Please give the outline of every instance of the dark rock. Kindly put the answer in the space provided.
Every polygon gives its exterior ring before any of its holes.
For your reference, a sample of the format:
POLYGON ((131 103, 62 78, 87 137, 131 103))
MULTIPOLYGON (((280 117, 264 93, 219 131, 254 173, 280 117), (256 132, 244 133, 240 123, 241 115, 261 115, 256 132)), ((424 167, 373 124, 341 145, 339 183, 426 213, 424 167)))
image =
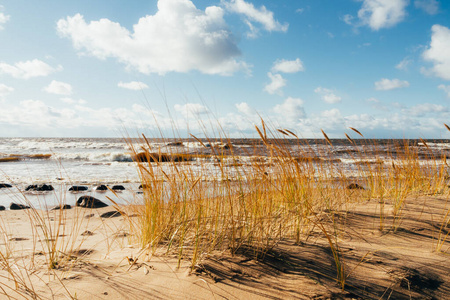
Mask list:
POLYGON ((10 210, 15 210, 30 209, 30 207, 22 204, 12 203, 10 205, 10 210))
POLYGON ((216 146, 220 149, 228 150, 233 148, 232 144, 228 143, 224 144, 220 144, 216 146))
POLYGON ((122 191, 126 189, 125 188, 123 185, 114 185, 112 188, 112 190, 118 191, 122 191))
POLYGON ((107 191, 108 189, 109 188, 105 185, 101 185, 97 186, 95 190, 98 191, 107 191))
POLYGON ((59 210, 63 209, 62 210, 66 209, 70 209, 72 208, 71 205, 66 204, 62 206, 59 205, 54 207, 49 210, 53 210, 51 211, 55 210, 59 210))
POLYGON ((0 189, 3 188, 12 188, 12 185, 5 183, 0 183, 0 189))
POLYGON ((0 204, 0 211, 2 211, 6 210, 5 206, 1 206, 0 204))
POLYGON ((82 234, 81 232, 81 236, 90 236, 94 235, 94 233, 88 230, 84 231, 82 234))
POLYGON ((76 206, 80 207, 91 208, 99 208, 108 206, 108 205, 100 200, 95 198, 91 196, 83 196, 79 198, 76 203, 76 206))
POLYGON ((30 185, 24 190, 27 191, 53 191, 54 189, 52 185, 43 184, 41 185, 30 185))
POLYGON ((146 189, 150 188, 150 185, 146 184, 140 184, 138 188, 139 189, 146 189))
POLYGON ((107 212, 106 212, 100 215, 101 218, 107 218, 120 217, 121 215, 122 214, 118 211, 109 211, 107 212))
POLYGON ((168 146, 175 146, 177 147, 184 146, 183 142, 180 141, 176 142, 171 142, 165 145, 168 146))
POLYGON ((83 191, 87 191, 88 189, 88 187, 86 186, 73 186, 69 188, 69 191, 75 191, 73 192, 83 191))
POLYGON ((89 214, 84 216, 85 219, 89 219, 95 216, 95 214, 89 214))
POLYGON ((356 189, 365 190, 365 188, 361 186, 360 185, 355 183, 351 183, 351 184, 347 186, 347 189, 356 189))

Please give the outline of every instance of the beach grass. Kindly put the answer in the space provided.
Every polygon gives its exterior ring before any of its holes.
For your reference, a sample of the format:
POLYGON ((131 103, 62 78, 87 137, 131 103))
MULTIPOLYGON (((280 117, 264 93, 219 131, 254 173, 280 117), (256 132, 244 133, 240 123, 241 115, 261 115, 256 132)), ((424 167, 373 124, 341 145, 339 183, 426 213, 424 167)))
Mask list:
MULTIPOLYGON (((255 129, 260 138, 254 144, 262 145, 263 153, 249 156, 235 154, 232 144, 223 133, 219 143, 213 138, 199 139, 192 135, 193 140, 210 149, 210 154, 191 154, 183 152, 165 153, 153 148, 148 138, 144 136, 139 140, 127 139, 134 156, 142 187, 143 202, 137 203, 130 201, 127 207, 118 204, 112 199, 114 209, 119 211, 126 227, 127 243, 108 234, 124 230, 118 225, 113 225, 103 220, 96 225, 95 229, 104 232, 104 237, 98 242, 103 244, 104 256, 134 244, 140 251, 126 257, 129 270, 143 264, 136 263, 160 257, 176 257, 176 267, 181 267, 187 261, 192 274, 211 273, 207 261, 218 255, 247 256, 251 259, 262 262, 273 257, 288 241, 299 248, 320 244, 325 259, 331 258, 333 269, 326 273, 315 272, 330 279, 343 291, 349 289, 359 292, 352 280, 358 269, 364 269, 380 249, 368 250, 355 261, 349 258, 346 240, 363 236, 365 231, 385 236, 395 236, 404 233, 410 221, 405 215, 408 205, 416 205, 417 199, 436 197, 444 199, 445 203, 438 214, 433 214, 433 253, 449 255, 450 211, 447 205, 449 196, 446 154, 430 147, 424 139, 419 146, 406 140, 397 143, 389 142, 391 148, 386 152, 377 152, 377 145, 355 128, 349 128, 359 139, 345 135, 353 147, 347 147, 347 155, 353 162, 350 173, 344 168, 331 139, 322 131, 324 139, 311 145, 288 129, 271 128, 263 121, 255 129), (355 209, 361 206, 372 206, 376 221, 366 222, 356 232, 352 219, 355 209), (213 165, 215 173, 210 173, 213 165)), ((94 251, 95 245, 84 246, 87 237, 80 238, 81 233, 90 229, 88 211, 76 210, 69 218, 66 210, 44 211, 32 208, 27 211, 33 243, 32 251, 18 259, 15 244, 10 241, 8 224, 0 223, 0 229, 4 237, 0 252, 0 262, 3 272, 0 276, 0 293, 14 299, 43 299, 54 294, 53 289, 44 293, 35 287, 51 279, 57 282, 65 298, 76 299, 76 287, 66 287, 65 275, 79 263, 89 261, 89 252, 94 251), (47 270, 46 276, 35 271, 44 265, 47 270)), ((124 256, 117 264, 111 273, 124 264, 124 256)), ((371 236, 365 236, 364 240, 370 244, 371 236)), ((421 210, 427 209, 425 200, 421 210)), ((147 275, 149 266, 144 265, 147 275)), ((373 243, 378 235, 373 235, 373 243)))

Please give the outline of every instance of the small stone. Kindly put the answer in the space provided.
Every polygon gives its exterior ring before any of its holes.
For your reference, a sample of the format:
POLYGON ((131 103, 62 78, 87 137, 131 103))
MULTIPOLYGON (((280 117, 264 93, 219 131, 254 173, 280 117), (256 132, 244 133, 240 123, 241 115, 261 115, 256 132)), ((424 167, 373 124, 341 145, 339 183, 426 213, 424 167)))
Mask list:
POLYGON ((107 212, 106 212, 100 215, 101 218, 107 218, 120 217, 121 215, 121 213, 117 211, 109 211, 107 212))
POLYGON ((22 204, 12 203, 10 205, 10 210, 17 210, 30 209, 30 207, 22 204))

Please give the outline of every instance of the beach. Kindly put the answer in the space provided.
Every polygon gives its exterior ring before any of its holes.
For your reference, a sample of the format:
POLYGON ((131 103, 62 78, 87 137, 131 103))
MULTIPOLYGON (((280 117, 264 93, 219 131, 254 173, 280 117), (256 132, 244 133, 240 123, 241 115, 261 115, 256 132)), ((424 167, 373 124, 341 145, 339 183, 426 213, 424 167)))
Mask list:
POLYGON ((2 179, 17 178, 0 190, 5 211, 0 211, 1 296, 12 299, 363 299, 444 299, 450 291, 449 254, 450 194, 446 161, 447 142, 433 143, 429 141, 393 141, 377 144, 373 141, 357 144, 335 141, 270 140, 263 136, 257 144, 254 140, 229 142, 215 141, 208 147, 206 141, 174 143, 170 141, 158 141, 158 145, 132 152, 134 148, 97 140, 90 149, 82 139, 56 152, 44 160, 31 157, 46 154, 40 147, 31 150, 24 147, 21 160, 2 162, 2 166, 15 173, 2 179), (57 161, 60 169, 38 177, 40 165, 49 169, 57 161), (82 178, 85 167, 101 175, 82 178), (30 207, 22 210, 12 210, 12 202, 30 207), (121 157, 121 162, 105 161, 104 157, 121 157), (85 159, 73 159, 82 149, 85 159), (57 177, 60 170, 65 170, 67 176, 57 177), (71 159, 62 159, 60 152, 71 159))
MULTIPOLYGON (((232 256, 229 250, 216 251, 204 256, 201 262, 192 269, 188 259, 179 263, 176 253, 159 250, 154 253, 142 247, 130 233, 129 222, 136 222, 140 217, 128 206, 121 207, 123 215, 111 218, 100 218, 101 214, 115 210, 112 206, 99 209, 74 208, 69 210, 39 211, 1 211, 2 244, 2 263, 1 280, 3 293, 14 299, 66 299, 70 295, 75 299, 305 299, 444 299, 450 290, 450 281, 448 253, 449 241, 439 244, 442 210, 449 208, 447 200, 441 197, 419 197, 410 200, 403 214, 402 225, 394 232, 391 227, 383 231, 379 230, 378 202, 372 201, 355 205, 342 212, 335 212, 340 224, 345 224, 345 229, 339 235, 339 251, 347 272, 345 291, 341 289, 336 279, 336 268, 328 242, 320 230, 314 230, 306 240, 300 243, 290 240, 281 240, 261 258, 255 258, 252 249, 243 248, 232 256), (59 264, 52 269, 48 268, 48 250, 52 248, 59 264)), ((388 214, 386 224, 392 223, 392 216, 388 214)), ((320 217, 325 219, 330 216, 325 212, 320 217)), ((441 234, 448 232, 448 226, 441 234)))

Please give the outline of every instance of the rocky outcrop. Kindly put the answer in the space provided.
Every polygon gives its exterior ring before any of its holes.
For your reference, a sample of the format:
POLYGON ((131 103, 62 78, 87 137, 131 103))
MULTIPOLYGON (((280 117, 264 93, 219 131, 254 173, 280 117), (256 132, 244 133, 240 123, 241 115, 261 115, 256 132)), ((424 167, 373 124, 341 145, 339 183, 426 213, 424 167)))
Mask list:
POLYGON ((96 187, 95 190, 98 191, 107 191, 108 189, 109 188, 105 185, 100 185, 96 187))
POLYGON ((86 186, 73 186, 69 188, 69 191, 76 192, 83 191, 87 191, 88 189, 88 187, 86 186))
POLYGON ((122 214, 118 211, 109 211, 107 212, 106 212, 100 215, 101 218, 107 218, 120 217, 121 215, 122 214))
POLYGON ((71 205, 65 204, 66 205, 61 205, 63 206, 59 205, 54 207, 50 209, 51 211, 60 210, 70 209, 72 208, 71 205))
POLYGON ((0 183, 0 189, 3 188, 12 188, 12 185, 10 184, 4 183, 0 183))
POLYGON ((83 196, 79 198, 76 203, 76 206, 80 207, 89 208, 100 208, 108 206, 109 205, 105 203, 100 200, 95 198, 91 196, 83 196))
POLYGON ((2 211, 6 210, 5 206, 0 205, 0 211, 2 211))
POLYGON ((22 204, 15 203, 11 203, 10 206, 10 210, 17 210, 30 209, 30 207, 22 204))
POLYGON ((114 185, 112 188, 112 190, 117 191, 121 191, 125 190, 125 187, 122 185, 114 185))
POLYGON ((346 189, 354 189, 365 190, 365 188, 356 183, 352 183, 346 187, 348 188, 346 189))
POLYGON ((27 191, 53 191, 54 189, 52 185, 42 184, 43 185, 39 185, 33 184, 35 185, 30 185, 24 190, 27 191))

